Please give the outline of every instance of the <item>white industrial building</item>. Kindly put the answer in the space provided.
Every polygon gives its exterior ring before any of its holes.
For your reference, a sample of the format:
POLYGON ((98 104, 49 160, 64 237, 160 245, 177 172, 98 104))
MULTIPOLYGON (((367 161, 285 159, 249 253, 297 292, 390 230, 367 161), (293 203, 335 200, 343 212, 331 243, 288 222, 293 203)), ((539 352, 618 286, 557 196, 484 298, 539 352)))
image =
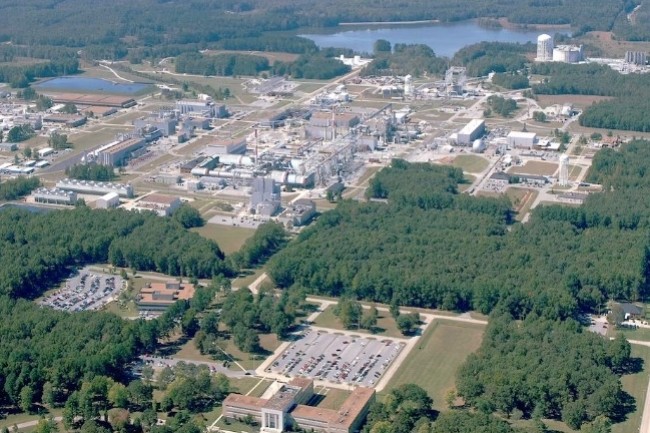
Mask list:
POLYGON ((221 104, 215 104, 210 98, 205 100, 181 100, 176 102, 176 108, 180 114, 196 114, 204 117, 217 118, 222 118, 227 117, 228 113, 225 105, 221 104))
POLYGON ((125 137, 107 144, 94 151, 94 155, 96 162, 102 165, 113 166, 122 164, 130 155, 133 152, 145 146, 147 140, 143 137, 125 137))
POLYGON ((507 136, 507 144, 509 147, 531 149, 536 142, 537 138, 537 134, 532 132, 511 131, 507 136))
POLYGON ((456 141, 458 145, 464 146, 468 146, 472 144, 477 139, 483 136, 485 132, 485 124, 484 120, 480 119, 472 119, 469 123, 462 128, 457 134, 456 141))
POLYGON ((160 216, 168 216, 172 215, 174 211, 180 207, 182 203, 179 197, 153 193, 139 200, 134 208, 132 209, 142 211, 152 211, 156 213, 160 216))
POLYGON ((119 195, 115 192, 111 192, 104 195, 98 199, 95 203, 95 207, 99 209, 106 209, 118 207, 120 202, 119 199, 119 195))
POLYGON ((547 34, 543 34, 537 37, 537 55, 535 60, 539 62, 547 62, 553 60, 553 52, 554 44, 553 37, 547 34))
POLYGON ((56 187, 63 190, 95 195, 104 195, 111 192, 116 192, 121 197, 133 198, 134 194, 134 190, 131 184, 124 184, 105 182, 101 182, 85 181, 66 178, 56 183, 56 187))
POLYGON ((577 63, 583 60, 584 58, 583 46, 567 45, 559 45, 553 49, 553 56, 552 60, 555 62, 573 63, 577 63))
POLYGON ((44 188, 39 188, 32 192, 32 195, 36 203, 42 203, 51 204, 74 205, 77 201, 77 194, 72 191, 67 191, 60 189, 56 188, 52 189, 44 188))

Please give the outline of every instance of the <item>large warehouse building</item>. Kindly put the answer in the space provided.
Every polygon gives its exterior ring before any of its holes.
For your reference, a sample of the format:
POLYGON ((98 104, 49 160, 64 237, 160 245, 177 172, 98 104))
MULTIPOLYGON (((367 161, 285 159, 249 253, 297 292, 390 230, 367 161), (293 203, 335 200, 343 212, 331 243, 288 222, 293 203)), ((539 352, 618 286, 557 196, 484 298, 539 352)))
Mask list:
POLYGON ((508 146, 515 148, 519 148, 532 149, 536 142, 537 138, 536 133, 530 132, 511 131, 507 136, 507 142, 508 146))
POLYGON ((329 433, 350 433, 358 431, 361 424, 365 418, 369 408, 375 397, 375 392, 373 388, 359 387, 354 390, 342 404, 339 409, 328 409, 306 405, 311 399, 314 394, 313 389, 313 380, 304 378, 295 378, 287 384, 280 384, 275 393, 268 399, 236 394, 230 394, 223 402, 223 417, 234 419, 241 419, 250 416, 260 422, 262 431, 281 433, 294 424, 306 431, 329 433))
POLYGON ((484 120, 480 119, 472 119, 469 123, 462 128, 457 134, 457 144, 463 146, 467 146, 472 144, 474 140, 479 138, 484 135, 485 131, 485 124, 484 120))

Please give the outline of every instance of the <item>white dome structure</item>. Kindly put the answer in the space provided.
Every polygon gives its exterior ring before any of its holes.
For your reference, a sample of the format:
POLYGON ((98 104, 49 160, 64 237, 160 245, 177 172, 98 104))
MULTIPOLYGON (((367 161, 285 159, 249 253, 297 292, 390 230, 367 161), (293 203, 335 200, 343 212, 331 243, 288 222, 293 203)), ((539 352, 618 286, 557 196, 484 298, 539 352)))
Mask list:
POLYGON ((553 54, 554 42, 552 36, 547 34, 543 34, 537 37, 537 54, 536 61, 542 62, 549 61, 553 61, 553 54))

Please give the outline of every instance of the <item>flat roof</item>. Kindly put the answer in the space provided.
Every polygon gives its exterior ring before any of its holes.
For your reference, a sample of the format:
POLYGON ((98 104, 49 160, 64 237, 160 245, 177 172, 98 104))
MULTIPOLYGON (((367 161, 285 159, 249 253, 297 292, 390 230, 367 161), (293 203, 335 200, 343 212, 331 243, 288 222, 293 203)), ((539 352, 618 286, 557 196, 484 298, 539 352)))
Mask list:
POLYGON ((459 132, 459 133, 463 133, 467 134, 472 132, 476 129, 484 124, 484 120, 482 119, 473 119, 465 125, 459 132))
POLYGON ((317 421, 325 422, 335 427, 348 429, 356 420, 361 412, 375 393, 374 389, 365 387, 358 387, 351 393, 338 410, 328 409, 303 405, 297 405, 291 413, 294 418, 302 418, 317 421))
POLYGON ((512 132, 508 133, 508 137, 523 138, 535 138, 537 134, 533 132, 514 131, 510 131, 512 132))
POLYGON ((301 388, 296 386, 286 385, 282 385, 278 391, 270 398, 264 406, 264 408, 268 409, 279 410, 284 410, 293 405, 295 396, 300 392, 301 388))
POLYGON ((175 196, 154 193, 140 199, 140 203, 153 203, 158 204, 169 205, 173 204, 177 200, 179 200, 179 198, 175 196))
POLYGON ((264 407, 269 400, 256 397, 238 394, 230 393, 223 402, 223 406, 232 405, 230 406, 247 407, 259 409, 264 407))

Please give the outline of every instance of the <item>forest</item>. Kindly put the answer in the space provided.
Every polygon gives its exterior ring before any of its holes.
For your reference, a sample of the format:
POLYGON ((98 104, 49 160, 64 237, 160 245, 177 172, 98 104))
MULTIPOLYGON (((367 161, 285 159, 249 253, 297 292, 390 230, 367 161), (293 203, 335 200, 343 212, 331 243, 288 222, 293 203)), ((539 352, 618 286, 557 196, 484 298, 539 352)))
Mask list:
POLYGON ((216 244, 184 229, 182 225, 172 219, 159 218, 153 213, 138 213, 120 210, 93 210, 82 206, 73 210, 35 214, 16 209, 10 209, 0 213, 0 293, 14 297, 36 297, 54 281, 66 276, 72 266, 82 266, 88 263, 107 263, 144 271, 149 270, 174 275, 201 278, 209 278, 222 274, 229 276, 234 272, 224 260, 224 255, 216 244))
POLYGON ((487 76, 490 72, 503 73, 515 73, 523 69, 525 65, 529 62, 525 54, 534 52, 536 48, 533 44, 521 44, 497 42, 481 42, 479 43, 467 46, 459 50, 452 59, 452 64, 461 65, 467 67, 467 74, 474 77, 487 76))
POLYGON ((331 27, 343 22, 426 20, 455 21, 484 17, 507 17, 512 23, 529 24, 570 24, 580 32, 588 30, 610 30, 619 14, 631 11, 636 4, 631 0, 588 0, 538 1, 513 4, 495 0, 472 0, 460 3, 454 0, 417 0, 404 3, 385 1, 363 0, 353 2, 338 0, 319 4, 308 0, 251 0, 244 2, 237 0, 216 1, 204 0, 187 7, 181 3, 151 0, 117 0, 109 4, 99 4, 90 11, 81 0, 69 0, 57 2, 54 10, 46 0, 28 0, 18 3, 6 1, 0 2, 0 41, 9 40, 17 44, 48 45, 75 47, 98 45, 124 44, 124 36, 141 46, 151 46, 169 44, 208 44, 230 39, 258 37, 264 32, 295 30, 301 27, 331 27))
POLYGON ((537 94, 548 94, 552 95, 565 94, 608 96, 613 99, 604 100, 586 107, 579 119, 580 125, 591 127, 637 131, 646 132, 650 131, 650 120, 644 115, 650 108, 650 77, 646 74, 621 74, 604 65, 589 64, 585 65, 574 65, 555 63, 536 63, 531 66, 531 73, 547 76, 542 83, 534 85, 532 90, 537 94))
POLYGON ((613 341, 604 339, 599 335, 585 331, 581 324, 571 319, 561 322, 541 319, 531 314, 520 324, 507 314, 501 315, 492 315, 481 347, 478 352, 470 355, 459 371, 457 377, 457 390, 467 404, 485 413, 497 412, 509 416, 518 411, 517 416, 536 419, 547 418, 562 419, 569 427, 578 430, 584 422, 593 422, 598 415, 617 421, 623 420, 630 409, 631 397, 622 390, 619 375, 638 371, 639 364, 630 357, 630 344, 622 334, 613 341), (505 375, 503 366, 509 366, 505 375))
POLYGON ((361 72, 361 76, 386 75, 405 75, 409 74, 417 77, 422 75, 433 74, 439 75, 444 73, 447 67, 447 59, 437 57, 431 48, 425 45, 419 44, 396 44, 392 47, 389 41, 384 41, 383 48, 378 40, 374 51, 374 59, 361 72))
MULTIPOLYGON (((391 167, 379 172, 368 188, 370 197, 387 198, 388 203, 363 203, 344 201, 334 210, 325 214, 269 261, 269 273, 280 287, 301 286, 315 293, 336 296, 346 295, 379 302, 456 310, 472 309, 488 313, 499 305, 520 319, 532 312, 553 319, 571 317, 579 311, 596 311, 607 298, 637 300, 647 295, 648 241, 644 227, 638 225, 632 230, 626 220, 644 212, 646 205, 622 206, 614 193, 593 195, 579 211, 602 223, 590 225, 572 224, 572 211, 556 206, 539 208, 527 225, 512 224, 512 211, 506 199, 477 198, 456 194, 459 173, 456 169, 394 161, 391 167), (419 272, 405 272, 416 268, 419 272)), ((625 152, 642 152, 645 141, 627 145, 625 152)), ((598 173, 599 162, 597 157, 591 176, 609 177, 598 173)), ((616 194, 632 194, 626 190, 619 189, 616 194)), ((633 168, 644 160, 637 156, 633 168)), ((615 178, 622 171, 618 169, 611 174, 615 178)))
POLYGON ((269 70, 269 61, 265 57, 245 54, 229 54, 203 55, 199 53, 184 53, 175 58, 175 69, 177 73, 184 73, 197 74, 209 76, 227 76, 240 75, 257 76, 261 71, 269 70))

